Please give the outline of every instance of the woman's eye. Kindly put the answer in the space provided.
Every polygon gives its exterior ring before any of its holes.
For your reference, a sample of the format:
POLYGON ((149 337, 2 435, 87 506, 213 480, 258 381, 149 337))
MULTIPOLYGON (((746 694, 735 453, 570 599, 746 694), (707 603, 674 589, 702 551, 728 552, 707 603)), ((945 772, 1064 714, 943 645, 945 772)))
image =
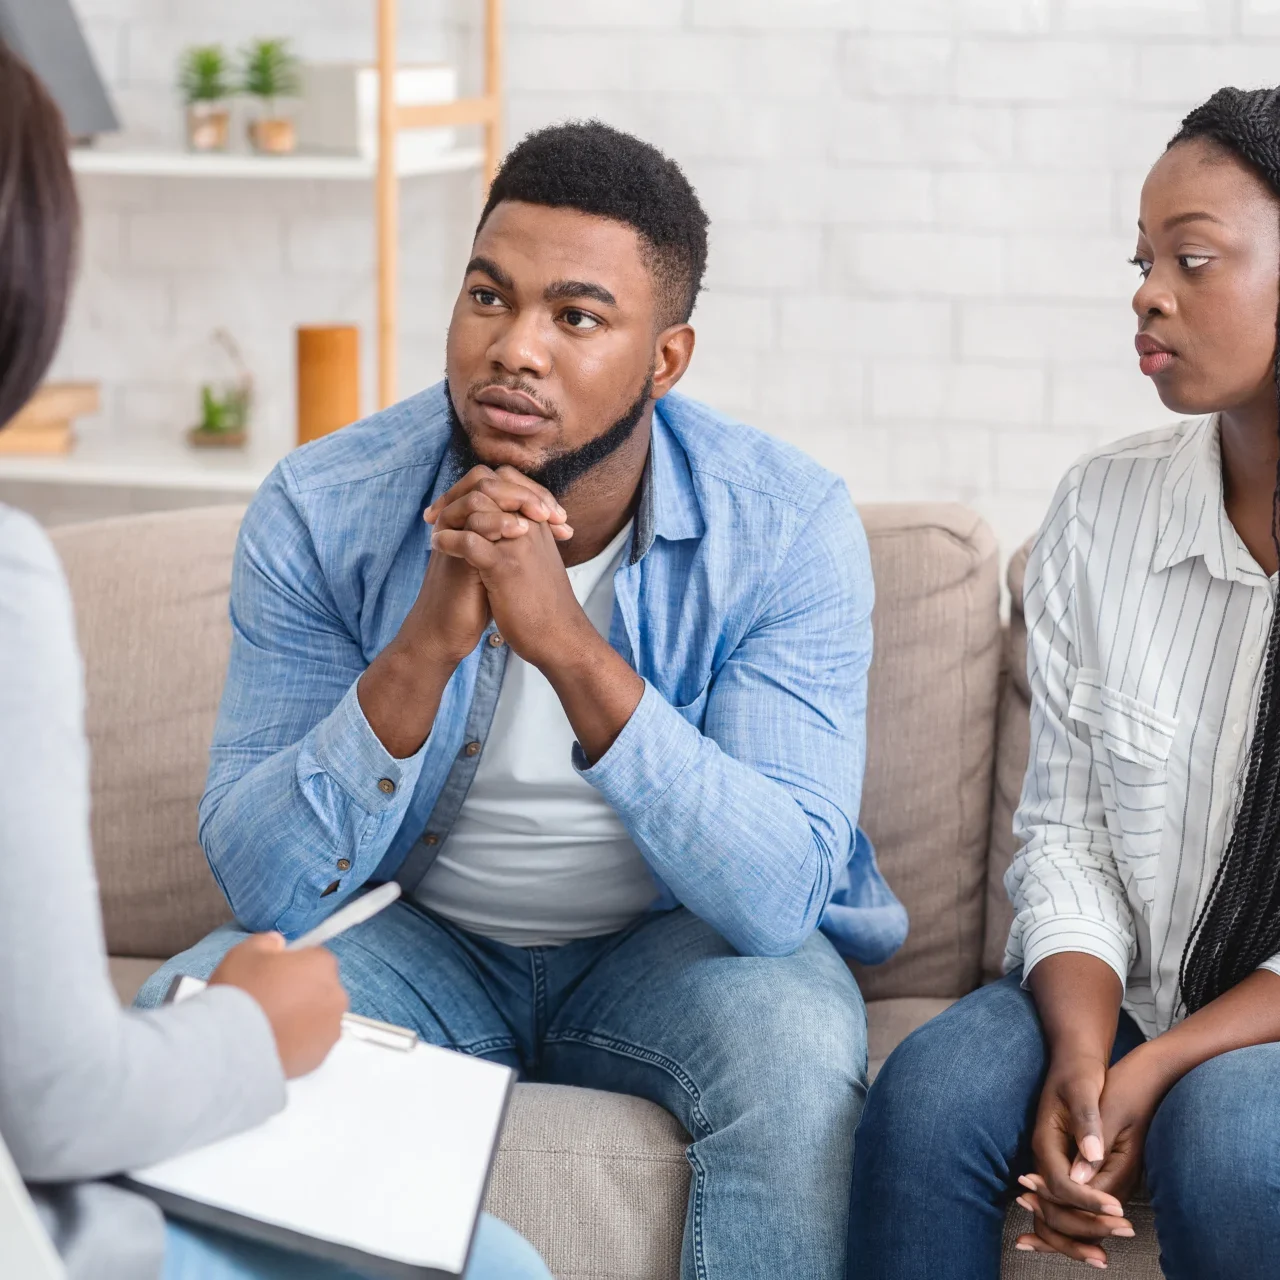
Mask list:
POLYGON ((1128 260, 1131 265, 1137 267, 1143 279, 1146 279, 1150 272, 1152 267, 1152 261, 1136 256, 1128 260))
POLYGON ((584 331, 589 331, 599 327, 600 321, 594 316, 584 311, 570 308, 564 312, 562 318, 570 327, 584 331))
POLYGON ((1180 255, 1179 260, 1180 264, 1184 269, 1193 270, 1202 266, 1210 260, 1209 256, 1205 255, 1180 255))
POLYGON ((501 298, 493 290, 482 288, 472 289, 472 298, 480 305, 485 307, 501 305, 501 298))

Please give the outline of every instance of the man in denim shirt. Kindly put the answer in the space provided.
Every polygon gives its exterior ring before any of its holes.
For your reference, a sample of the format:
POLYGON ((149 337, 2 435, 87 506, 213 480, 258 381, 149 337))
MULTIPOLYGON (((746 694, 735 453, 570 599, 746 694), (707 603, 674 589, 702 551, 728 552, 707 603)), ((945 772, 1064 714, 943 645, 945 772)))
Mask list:
MULTIPOLYGON (((856 826, 863 771, 872 584, 864 534, 842 483, 800 453, 671 392, 694 352, 690 317, 707 258, 706 217, 681 171, 649 146, 598 123, 558 126, 530 136, 510 154, 489 195, 448 333, 447 382, 284 459, 255 499, 242 528, 232 587, 233 651, 201 814, 201 844, 243 928, 299 933, 370 884, 397 878, 403 901, 332 943, 355 1009, 416 1028, 425 1039, 506 1062, 530 1078, 642 1095, 669 1109, 689 1132, 692 1181, 683 1251, 685 1280, 843 1276, 851 1138, 866 1091, 865 1009, 841 953, 874 964, 901 944, 907 923, 856 826)), ((202 975, 241 933, 225 928, 169 967, 202 975)), ((168 980, 163 972, 142 996, 153 1001, 168 980)))

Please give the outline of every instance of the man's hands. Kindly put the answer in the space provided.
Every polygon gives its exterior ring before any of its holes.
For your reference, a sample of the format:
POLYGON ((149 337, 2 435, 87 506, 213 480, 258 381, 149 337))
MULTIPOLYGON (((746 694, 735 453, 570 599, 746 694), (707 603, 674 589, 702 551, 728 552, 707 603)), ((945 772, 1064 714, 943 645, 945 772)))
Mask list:
POLYGON ((320 1065, 340 1036, 342 1015, 348 1008, 347 994, 339 979, 336 958, 326 948, 316 947, 286 952, 284 939, 278 932, 253 936, 230 950, 210 978, 209 985, 231 985, 246 991, 261 1006, 272 1028, 281 1065, 287 1078, 305 1075, 320 1065))
POLYGON ((644 682, 597 631, 575 597, 556 544, 556 526, 550 522, 532 523, 513 537, 497 512, 482 508, 469 514, 461 528, 438 520, 432 548, 440 557, 465 563, 477 574, 500 633, 521 658, 540 669, 554 689, 587 759, 594 764, 605 754, 632 715, 644 692, 644 682))
MULTIPOLYGON (((435 527, 433 548, 438 547, 440 533, 472 530, 488 541, 520 540, 533 527, 540 527, 553 550, 556 543, 573 537, 564 510, 548 491, 509 466, 497 469, 475 467, 424 513, 424 519, 435 527)), ((420 645, 433 656, 456 667, 478 644, 491 614, 481 574, 467 559, 447 555, 430 557, 423 586, 403 630, 412 628, 420 645)))
MULTIPOLYGON (((359 681, 358 696, 364 716, 390 755, 401 760, 415 754, 429 735, 444 689, 457 666, 477 645, 490 619, 489 600, 478 571, 464 559, 445 555, 431 555, 418 596, 394 639, 377 657, 359 681)), ((461 530, 471 521, 478 521, 485 537, 521 539, 535 523, 550 528, 553 541, 573 537, 563 509, 549 492, 512 468, 474 468, 424 512, 424 518, 438 530, 461 530)))
POLYGON ((1122 1070, 1132 1053, 1109 1071, 1101 1058, 1081 1057, 1053 1062, 1043 1088, 1032 1143, 1038 1172, 1018 1179, 1025 1190, 1017 1201, 1036 1216, 1035 1233, 1022 1235, 1017 1242, 1020 1249, 1059 1253, 1100 1268, 1106 1266, 1106 1253, 1095 1241, 1134 1235, 1131 1222, 1124 1218, 1122 1200, 1132 1191, 1140 1173, 1143 1140, 1157 1101, 1146 1098, 1141 1068, 1122 1070))
POLYGON ((576 599, 549 523, 535 523, 513 535, 504 523, 513 517, 483 510, 470 516, 461 527, 437 527, 432 544, 441 561, 462 565, 476 575, 501 635, 523 659, 541 668, 576 647, 601 640, 576 599))

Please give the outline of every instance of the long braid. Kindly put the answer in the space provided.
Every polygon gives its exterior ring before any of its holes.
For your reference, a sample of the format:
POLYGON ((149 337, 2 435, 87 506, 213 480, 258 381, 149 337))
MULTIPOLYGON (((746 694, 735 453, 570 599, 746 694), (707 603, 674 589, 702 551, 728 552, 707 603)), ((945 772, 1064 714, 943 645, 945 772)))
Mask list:
MULTIPOLYGON (((1280 611, 1274 601, 1257 708, 1239 806, 1229 843, 1182 955, 1180 970, 1181 995, 1188 1014, 1197 1010, 1241 981, 1264 961, 1280 951, 1280 611)), ((1243 91, 1226 87, 1186 117, 1170 146, 1196 138, 1211 138, 1248 162, 1280 198, 1280 90, 1243 91)), ((1272 539, 1280 558, 1280 468, 1278 464, 1272 515, 1272 539)), ((1280 431, 1280 311, 1278 315, 1274 374, 1280 431)))

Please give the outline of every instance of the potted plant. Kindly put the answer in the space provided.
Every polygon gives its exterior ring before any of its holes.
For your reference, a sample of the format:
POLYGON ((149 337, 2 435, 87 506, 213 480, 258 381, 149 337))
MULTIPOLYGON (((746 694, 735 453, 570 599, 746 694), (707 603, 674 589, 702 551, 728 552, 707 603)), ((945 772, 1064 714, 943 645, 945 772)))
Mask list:
POLYGON ((200 389, 200 420, 187 433, 189 444, 198 447, 241 447, 246 443, 250 414, 253 402, 253 380, 246 367, 237 344, 226 330, 220 329, 214 332, 214 340, 222 349, 236 373, 236 379, 218 384, 203 384, 200 389))
POLYGON ((249 139, 256 151, 273 154, 289 154, 296 148, 296 133, 293 120, 280 112, 279 99, 297 96, 300 90, 299 64, 285 39, 259 39, 250 43, 243 52, 242 90, 258 101, 258 115, 249 122, 249 139))
POLYGON ((230 113, 227 102, 232 90, 229 60, 220 45, 193 46, 186 50, 180 62, 178 86, 186 107, 186 131, 188 147, 193 151, 206 152, 225 150, 228 142, 230 113))

